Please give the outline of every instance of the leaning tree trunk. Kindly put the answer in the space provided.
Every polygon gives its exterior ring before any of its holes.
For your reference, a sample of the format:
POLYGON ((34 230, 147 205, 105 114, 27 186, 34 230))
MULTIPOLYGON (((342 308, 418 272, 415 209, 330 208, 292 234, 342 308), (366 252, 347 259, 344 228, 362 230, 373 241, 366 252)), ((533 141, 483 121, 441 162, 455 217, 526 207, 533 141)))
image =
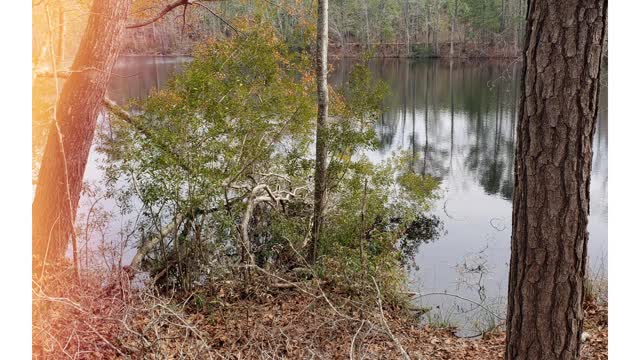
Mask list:
POLYGON ((318 0, 317 38, 316 61, 317 92, 318 100, 318 105, 316 139, 315 175, 314 184, 314 210, 311 242, 308 255, 308 260, 312 265, 317 257, 320 236, 326 197, 326 161, 327 153, 326 124, 328 116, 328 107, 329 103, 327 79, 328 25, 328 0, 318 0))
POLYGON ((110 74, 117 57, 119 42, 131 1, 127 0, 97 0, 93 3, 86 28, 68 78, 60 94, 56 107, 56 120, 49 131, 48 137, 39 174, 35 197, 32 206, 32 239, 33 253, 39 262, 60 259, 64 254, 71 236, 82 185, 83 176, 94 134, 98 112, 108 84, 110 74))
POLYGON ((590 178, 592 158, 592 142, 598 110, 599 83, 602 48, 607 20, 607 0, 569 0, 560 2, 553 0, 530 0, 527 18, 524 65, 517 137, 512 244, 509 280, 506 359, 575 359, 579 357, 583 315, 582 307, 587 253, 590 178))

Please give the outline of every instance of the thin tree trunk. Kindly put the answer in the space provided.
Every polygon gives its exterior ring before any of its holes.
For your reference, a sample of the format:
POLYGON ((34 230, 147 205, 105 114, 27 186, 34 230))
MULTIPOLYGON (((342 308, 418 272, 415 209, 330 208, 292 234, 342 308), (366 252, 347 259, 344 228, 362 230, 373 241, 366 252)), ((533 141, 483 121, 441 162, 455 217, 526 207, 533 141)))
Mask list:
POLYGON ((426 1, 425 6, 425 11, 426 15, 425 22, 426 37, 424 42, 427 47, 430 43, 430 39, 431 27, 432 27, 431 22, 431 15, 430 17, 431 11, 431 5, 429 1, 426 1))
POLYGON ((57 56, 56 63, 60 67, 64 60, 64 49, 65 27, 65 11, 64 6, 61 0, 58 5, 59 5, 58 14, 58 27, 59 25, 58 34, 58 40, 56 52, 56 58, 57 56))
POLYGON ((404 0, 404 6, 405 38, 405 46, 406 56, 409 56, 410 52, 410 45, 409 24, 409 7, 408 0, 404 0))
POLYGON ((439 57, 439 43, 438 38, 439 26, 439 0, 436 0, 435 7, 434 16, 435 16, 433 29, 434 55, 435 57, 439 57))
POLYGON ((504 30, 505 26, 505 0, 501 0, 501 4, 500 21, 499 31, 501 34, 504 30))
POLYGON ((369 20, 368 5, 367 0, 362 0, 364 11, 365 21, 366 41, 366 48, 368 51, 370 44, 370 31, 369 20))
POLYGON ((71 73, 62 90, 56 108, 56 120, 49 131, 48 137, 39 174, 35 197, 32 206, 32 239, 33 253, 39 261, 60 259, 64 254, 71 236, 82 185, 83 176, 92 142, 100 105, 105 93, 111 71, 117 57, 119 42, 131 1, 127 0, 102 0, 93 2, 87 26, 71 69, 71 73))
POLYGON ((481 36, 481 41, 483 44, 486 40, 486 0, 483 0, 482 5, 482 20, 481 25, 482 23, 481 36))
POLYGON ((528 9, 521 96, 517 129, 517 137, 513 215, 512 251, 509 280, 506 359, 579 359, 580 339, 583 323, 582 307, 587 254, 589 202, 589 189, 592 159, 592 144, 598 110, 600 66, 607 19, 607 0, 578 1, 530 0, 528 9))
POLYGON ((453 57, 454 53, 454 48, 453 41, 454 35, 456 28, 456 22, 458 7, 458 0, 455 0, 454 13, 452 19, 451 25, 450 40, 450 57, 453 57))
MULTIPOLYGON (((519 32, 519 26, 520 26, 518 18, 520 10, 519 7, 516 14, 514 10, 515 15, 513 15, 513 46, 513 52, 514 56, 517 56, 519 52, 518 50, 519 32)), ((518 3, 520 3, 520 0, 518 0, 518 3)))
POLYGON ((318 106, 317 120, 316 141, 315 176, 314 181, 314 213, 312 229, 312 237, 308 257, 308 262, 313 265, 317 259, 319 242, 321 231, 326 198, 326 159, 327 155, 326 132, 326 124, 328 117, 328 107, 329 103, 327 79, 328 24, 328 0, 318 0, 318 4, 316 66, 318 106))
POLYGON ((360 256, 361 268, 363 279, 366 274, 366 259, 365 254, 366 254, 365 250, 366 232, 366 212, 367 190, 368 180, 369 179, 365 178, 362 201, 361 206, 361 222, 360 245, 360 256))
POLYGON ((527 0, 518 0, 518 15, 520 21, 518 21, 518 34, 520 34, 518 40, 519 45, 521 50, 523 47, 523 43, 524 25, 525 21, 521 21, 520 19, 524 18, 523 17, 523 6, 525 9, 527 7, 526 2, 524 6, 523 5, 523 3, 527 0))

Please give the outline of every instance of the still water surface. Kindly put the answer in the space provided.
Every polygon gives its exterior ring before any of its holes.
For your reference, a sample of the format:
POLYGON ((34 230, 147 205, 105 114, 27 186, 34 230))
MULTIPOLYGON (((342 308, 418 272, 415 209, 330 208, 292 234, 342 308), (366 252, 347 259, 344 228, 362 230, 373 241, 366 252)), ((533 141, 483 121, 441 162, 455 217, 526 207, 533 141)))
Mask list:
MULTIPOLYGON (((425 295, 415 300, 418 304, 433 307, 427 317, 432 321, 451 322, 459 326, 461 335, 472 335, 481 329, 500 321, 491 312, 504 317, 509 266, 514 153, 520 69, 519 64, 510 62, 467 61, 463 62, 394 60, 374 60, 370 66, 375 76, 384 80, 390 85, 391 92, 385 103, 385 110, 376 127, 382 148, 367 155, 374 161, 381 161, 395 151, 405 150, 411 154, 414 172, 440 178, 441 184, 440 197, 430 210, 444 223, 440 237, 422 244, 415 259, 417 269, 410 270, 411 286, 415 291, 425 295)), ((589 253, 591 271, 606 277, 607 251, 608 174, 607 97, 605 86, 600 101, 600 114, 595 135, 591 189, 591 203, 589 253)), ((110 97, 121 104, 132 98, 145 98, 153 88, 159 88, 189 59, 165 57, 121 57, 116 65, 108 93, 110 97)), ((347 77, 350 61, 334 62, 330 81, 336 85, 347 77)), ((89 180, 101 178, 94 151, 86 175, 89 180)))

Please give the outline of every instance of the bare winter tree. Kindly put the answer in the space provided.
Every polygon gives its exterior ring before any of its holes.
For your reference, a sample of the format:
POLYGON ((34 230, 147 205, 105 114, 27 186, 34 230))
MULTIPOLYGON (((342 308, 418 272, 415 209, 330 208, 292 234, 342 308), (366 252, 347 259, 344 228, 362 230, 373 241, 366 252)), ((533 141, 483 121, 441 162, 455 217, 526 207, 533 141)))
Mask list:
POLYGON ((97 118, 113 66, 117 58, 119 41, 131 3, 131 0, 103 0, 93 2, 87 25, 69 75, 61 91, 56 105, 54 122, 50 128, 39 174, 35 197, 32 206, 32 239, 33 253, 41 261, 58 259, 63 256, 71 236, 82 185, 82 180, 94 134, 97 118))
POLYGON ((587 224, 589 212, 589 189, 592 159, 592 143, 598 111, 599 83, 603 44, 607 20, 607 0, 569 0, 560 2, 552 0, 530 0, 527 17, 524 63, 517 139, 513 219, 512 249, 509 280, 506 359, 578 359, 580 352, 580 340, 584 317, 582 308, 587 254, 587 224))
POLYGON ((326 159, 327 155, 326 132, 326 124, 328 116, 328 110, 329 100, 328 95, 327 74, 328 68, 327 64, 328 48, 328 0, 318 0, 316 67, 317 87, 318 105, 316 139, 315 177, 314 200, 314 210, 311 242, 308 255, 308 260, 312 265, 317 258, 318 246, 322 223, 322 218, 326 200, 326 159))

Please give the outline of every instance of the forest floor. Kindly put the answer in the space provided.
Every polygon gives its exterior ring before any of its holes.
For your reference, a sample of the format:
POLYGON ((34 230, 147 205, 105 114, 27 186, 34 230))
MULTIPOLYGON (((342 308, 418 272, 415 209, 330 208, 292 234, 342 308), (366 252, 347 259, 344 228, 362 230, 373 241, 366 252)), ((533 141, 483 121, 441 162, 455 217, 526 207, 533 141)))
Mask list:
MULTIPOLYGON (((503 357, 505 334, 503 329, 497 328, 474 340, 456 337, 452 328, 437 328, 422 324, 404 310, 388 304, 383 306, 379 296, 372 306, 359 306, 358 301, 327 286, 312 282, 277 284, 262 278, 249 293, 232 281, 224 281, 215 286, 181 295, 167 296, 148 290, 134 290, 123 281, 104 288, 105 281, 83 281, 81 285, 68 278, 49 282, 44 288, 34 279, 33 306, 33 358, 68 358, 171 359, 175 358, 264 359, 402 359, 405 352, 410 359, 498 359, 503 357)), ((586 319, 584 329, 589 334, 581 349, 583 359, 606 359, 608 344, 607 303, 593 300, 585 306, 586 319)))
MULTIPOLYGON (((211 351, 219 358, 247 359, 270 358, 303 359, 317 358, 326 359, 402 359, 400 345, 411 359, 499 359, 503 357, 505 342, 505 331, 495 330, 475 339, 466 339, 455 336, 453 328, 433 328, 428 325, 420 325, 414 320, 390 311, 384 311, 388 330, 369 320, 350 320, 341 315, 334 313, 330 307, 320 301, 298 294, 284 294, 274 298, 267 303, 241 302, 227 308, 221 308, 211 314, 213 322, 207 321, 201 313, 192 314, 187 317, 210 339, 211 351)), ((588 307, 586 313, 585 331, 589 333, 589 338, 584 342, 581 350, 583 359, 607 359, 608 334, 607 325, 607 305, 592 305, 588 307)), ((181 343, 175 342, 176 348, 181 343)))

